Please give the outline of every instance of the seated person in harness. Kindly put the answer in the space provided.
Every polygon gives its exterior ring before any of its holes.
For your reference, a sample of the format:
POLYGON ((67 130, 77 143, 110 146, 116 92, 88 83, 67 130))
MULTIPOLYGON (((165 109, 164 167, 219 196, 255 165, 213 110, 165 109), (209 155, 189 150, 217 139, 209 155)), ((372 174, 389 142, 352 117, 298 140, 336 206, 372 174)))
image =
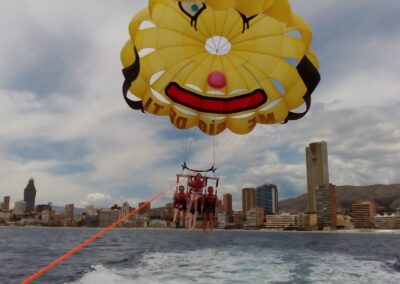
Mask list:
POLYGON ((205 233, 208 225, 209 230, 212 231, 213 229, 213 219, 215 215, 215 210, 218 199, 216 195, 214 194, 214 190, 212 186, 208 186, 207 193, 204 197, 204 201, 203 214, 204 218, 203 223, 203 229, 205 233))
POLYGON ((176 192, 173 199, 174 200, 173 207, 174 205, 174 209, 173 224, 179 225, 176 223, 178 218, 179 215, 180 227, 184 227, 184 222, 185 214, 186 210, 187 196, 185 192, 185 187, 181 184, 178 189, 178 192, 176 192))
POLYGON ((189 223, 188 227, 189 231, 193 230, 195 227, 198 214, 200 214, 199 210, 200 206, 200 200, 203 194, 202 193, 203 188, 205 185, 205 178, 199 173, 197 173, 195 177, 191 178, 188 182, 189 190, 189 200, 188 209, 189 219, 189 223))

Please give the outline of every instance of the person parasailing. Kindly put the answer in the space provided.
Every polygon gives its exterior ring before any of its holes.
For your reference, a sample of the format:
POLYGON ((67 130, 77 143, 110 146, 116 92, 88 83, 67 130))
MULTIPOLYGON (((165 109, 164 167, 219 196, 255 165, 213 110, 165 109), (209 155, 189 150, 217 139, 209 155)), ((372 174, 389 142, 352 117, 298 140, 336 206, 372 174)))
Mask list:
POLYGON ((177 224, 176 225, 177 228, 178 226, 177 220, 179 216, 179 227, 184 227, 185 214, 186 212, 187 195, 185 192, 185 187, 182 185, 180 185, 177 192, 175 193, 173 199, 174 203, 174 209, 173 224, 177 224))
POLYGON ((204 201, 203 214, 204 218, 203 223, 203 231, 206 232, 207 230, 207 225, 209 229, 209 231, 213 231, 213 219, 215 215, 215 211, 216 205, 218 201, 218 198, 216 194, 214 194, 214 190, 212 186, 208 186, 207 193, 204 197, 204 201))
POLYGON ((197 216, 202 213, 201 212, 201 199, 203 195, 202 192, 205 185, 205 177, 203 177, 201 173, 197 173, 193 178, 193 176, 189 178, 188 182, 189 192, 189 201, 188 208, 189 222, 188 227, 189 231, 195 229, 196 225, 197 216))

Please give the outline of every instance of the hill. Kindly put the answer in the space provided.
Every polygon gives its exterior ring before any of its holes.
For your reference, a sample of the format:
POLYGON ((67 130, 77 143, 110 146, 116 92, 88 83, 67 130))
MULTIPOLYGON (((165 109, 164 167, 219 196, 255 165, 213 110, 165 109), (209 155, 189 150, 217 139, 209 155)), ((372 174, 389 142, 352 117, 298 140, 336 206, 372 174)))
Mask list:
MULTIPOLYGON (((382 185, 360 186, 337 186, 337 206, 338 210, 350 210, 352 205, 351 204, 369 201, 374 203, 378 206, 383 207, 387 210, 393 210, 400 207, 400 184, 395 184, 393 185, 382 185)), ((279 209, 284 211, 307 212, 307 194, 304 194, 297 197, 280 201, 279 204, 279 209)))

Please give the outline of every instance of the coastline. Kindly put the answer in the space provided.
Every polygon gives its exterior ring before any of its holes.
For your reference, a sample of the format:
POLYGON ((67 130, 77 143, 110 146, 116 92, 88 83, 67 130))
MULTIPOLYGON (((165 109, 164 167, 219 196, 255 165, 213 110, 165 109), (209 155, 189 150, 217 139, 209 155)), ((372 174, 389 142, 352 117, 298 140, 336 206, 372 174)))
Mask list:
MULTIPOLYGON (((301 234, 367 234, 386 235, 390 234, 395 235, 400 235, 400 229, 387 230, 369 229, 357 229, 343 230, 309 231, 291 231, 279 230, 261 229, 257 230, 251 229, 217 229, 217 228, 212 231, 217 232, 248 232, 255 233, 253 232, 264 233, 278 233, 301 234)), ((87 230, 101 230, 105 228, 101 227, 61 227, 39 226, 0 226, 0 230, 3 228, 15 228, 22 229, 26 228, 33 229, 50 229, 54 230, 58 229, 87 230)), ((153 227, 134 227, 132 228, 118 227, 111 230, 137 230, 160 231, 187 231, 187 229, 179 229, 168 227, 164 228, 160 227, 159 228, 153 227)), ((194 231, 202 232, 202 229, 195 229, 194 231)), ((211 233, 208 230, 207 234, 211 233)))

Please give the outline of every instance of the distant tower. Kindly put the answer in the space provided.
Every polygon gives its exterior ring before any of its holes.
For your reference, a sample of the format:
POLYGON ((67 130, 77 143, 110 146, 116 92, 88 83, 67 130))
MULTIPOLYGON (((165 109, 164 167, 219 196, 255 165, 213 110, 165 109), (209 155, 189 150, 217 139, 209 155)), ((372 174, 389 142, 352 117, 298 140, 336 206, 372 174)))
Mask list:
POLYGON ((256 192, 255 188, 244 188, 242 191, 242 202, 243 214, 245 214, 251 209, 256 207, 256 192))
POLYGON ((4 209, 5 211, 9 211, 10 207, 10 196, 4 196, 4 209))
POLYGON ((329 184, 328 158, 327 146, 326 142, 322 141, 322 142, 310 144, 306 149, 307 180, 308 198, 308 208, 309 212, 316 212, 315 195, 315 190, 322 186, 329 184))
POLYGON ((33 178, 31 178, 28 183, 24 191, 24 200, 26 203, 26 212, 28 212, 28 213, 33 211, 35 206, 36 189, 35 187, 33 178))
POLYGON ((264 209, 266 214, 277 214, 278 212, 278 189, 276 185, 272 184, 264 184, 264 185, 257 188, 256 191, 256 201, 257 207, 260 207, 264 209))
POLYGON ((229 218, 232 216, 232 195, 228 193, 227 193, 223 195, 223 210, 226 216, 229 218))
POLYGON ((65 204, 64 222, 64 226, 73 226, 74 224, 74 204, 67 204, 66 206, 65 204))

